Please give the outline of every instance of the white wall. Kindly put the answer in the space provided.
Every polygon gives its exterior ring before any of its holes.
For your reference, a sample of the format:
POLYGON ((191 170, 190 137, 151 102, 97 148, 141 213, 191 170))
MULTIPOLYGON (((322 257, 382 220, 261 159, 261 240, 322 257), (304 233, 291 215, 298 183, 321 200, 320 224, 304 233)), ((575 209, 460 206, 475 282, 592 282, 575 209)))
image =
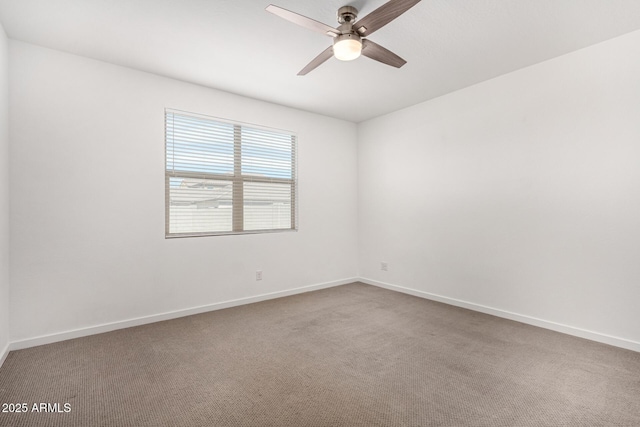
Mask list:
POLYGON ((3 29, 0 24, 0 366, 2 363, 3 357, 8 346, 10 333, 9 328, 9 235, 9 151, 8 73, 8 40, 3 29))
POLYGON ((492 308, 504 315, 516 314, 568 326, 579 334, 582 329, 604 337, 611 336, 629 340, 629 346, 640 350, 640 79, 640 32, 635 32, 364 123, 359 125, 359 259, 361 276, 375 282, 408 288, 424 295, 435 294, 446 300, 481 309, 492 308), (389 272, 380 271, 380 261, 388 262, 389 272))
MULTIPOLYGON (((640 344, 636 302, 640 300, 640 173, 640 79, 639 31, 365 123, 353 124, 13 41, 9 42, 11 173, 11 242, 8 238, 8 189, 0 186, 0 349, 7 342, 8 252, 11 248, 11 338, 13 342, 142 317, 327 282, 336 283, 359 275, 374 283, 400 286, 449 301, 538 319, 640 344), (168 107, 295 131, 299 135, 300 232, 290 233, 164 240, 163 109, 168 107), (255 269, 264 271, 264 281, 255 282, 255 269), (389 272, 380 272, 379 261, 389 262, 389 272)), ((0 91, 0 172, 8 174, 7 97, 0 91)), ((0 80, 7 65, 6 53, 0 49, 0 80)))
POLYGON ((317 284, 354 278, 357 274, 356 201, 357 171, 355 124, 258 101, 11 40, 10 47, 12 169, 11 173, 12 281, 11 308, 12 340, 17 341, 66 331, 317 284), (297 132, 299 141, 299 231, 269 234, 173 239, 164 239, 164 107, 178 109, 297 132), (255 270, 262 269, 264 280, 255 282, 255 270))

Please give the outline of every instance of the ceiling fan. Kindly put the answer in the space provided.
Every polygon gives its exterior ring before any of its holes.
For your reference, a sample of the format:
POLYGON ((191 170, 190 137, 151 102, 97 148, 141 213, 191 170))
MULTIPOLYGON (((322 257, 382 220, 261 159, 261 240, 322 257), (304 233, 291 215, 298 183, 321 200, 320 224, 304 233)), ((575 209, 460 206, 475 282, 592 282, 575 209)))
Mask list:
POLYGON ((402 67, 407 62, 397 55, 383 47, 363 37, 368 36, 398 17, 419 2, 421 0, 391 0, 356 22, 358 10, 351 6, 342 6, 337 13, 337 18, 340 25, 335 29, 327 25, 296 13, 271 4, 265 9, 269 12, 308 29, 333 37, 333 44, 321 53, 300 71, 297 75, 305 75, 333 56, 340 60, 347 61, 357 59, 361 54, 382 63, 398 68, 402 67))

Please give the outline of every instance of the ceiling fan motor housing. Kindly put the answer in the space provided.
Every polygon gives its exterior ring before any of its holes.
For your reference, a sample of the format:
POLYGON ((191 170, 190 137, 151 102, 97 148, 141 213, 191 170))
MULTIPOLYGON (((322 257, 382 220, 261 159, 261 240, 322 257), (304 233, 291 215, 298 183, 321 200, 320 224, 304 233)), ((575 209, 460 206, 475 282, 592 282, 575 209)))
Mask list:
POLYGON ((344 40, 353 40, 357 41, 361 43, 361 38, 357 33, 353 32, 347 32, 349 33, 344 33, 339 35, 334 38, 334 45, 344 40))

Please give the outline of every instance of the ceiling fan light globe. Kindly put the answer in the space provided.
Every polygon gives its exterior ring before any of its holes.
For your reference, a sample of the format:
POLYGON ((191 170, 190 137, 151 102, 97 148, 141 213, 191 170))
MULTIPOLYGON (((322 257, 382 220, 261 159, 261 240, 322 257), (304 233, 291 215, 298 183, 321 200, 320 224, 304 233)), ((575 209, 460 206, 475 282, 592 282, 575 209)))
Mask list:
POLYGON ((354 60, 360 56, 362 49, 362 45, 361 40, 357 37, 347 37, 339 36, 340 39, 335 41, 333 46, 334 56, 339 60, 345 61, 349 61, 354 60))

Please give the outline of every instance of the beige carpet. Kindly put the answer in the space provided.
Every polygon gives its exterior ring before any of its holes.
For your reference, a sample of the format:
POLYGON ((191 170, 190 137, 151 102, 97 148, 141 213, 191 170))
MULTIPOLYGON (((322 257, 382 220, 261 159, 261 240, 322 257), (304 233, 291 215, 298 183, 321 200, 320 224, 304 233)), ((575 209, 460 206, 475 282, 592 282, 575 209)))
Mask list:
POLYGON ((71 412, 0 414, 1 426, 450 426, 640 426, 640 354, 358 283, 334 288, 12 352, 0 370, 0 403, 27 403, 31 412, 33 403, 58 403, 61 411, 68 402, 71 412))

